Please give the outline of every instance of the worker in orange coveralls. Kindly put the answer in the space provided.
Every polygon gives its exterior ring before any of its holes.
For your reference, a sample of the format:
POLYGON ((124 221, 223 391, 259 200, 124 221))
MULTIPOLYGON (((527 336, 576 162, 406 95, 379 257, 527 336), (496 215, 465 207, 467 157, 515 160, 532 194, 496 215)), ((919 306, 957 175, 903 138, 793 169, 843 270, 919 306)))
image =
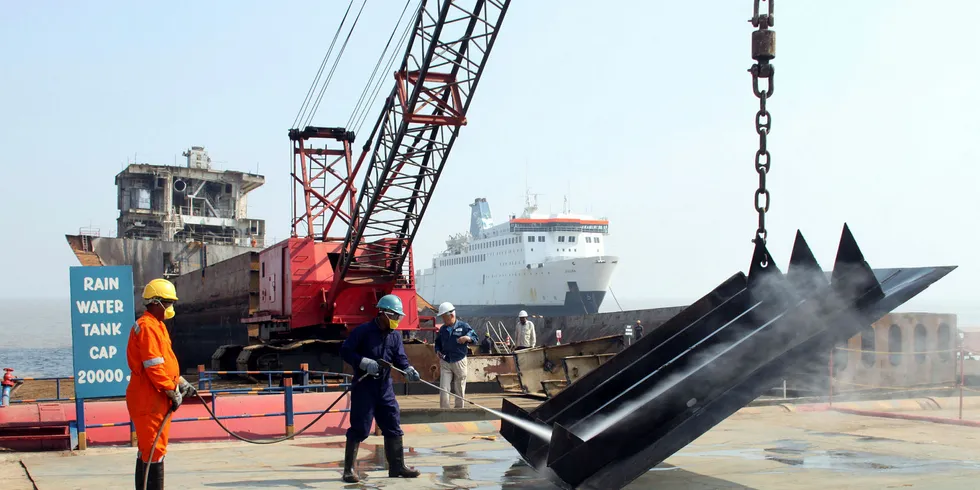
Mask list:
POLYGON ((164 420, 169 410, 176 410, 186 396, 195 396, 198 391, 179 374, 179 368, 164 321, 175 316, 173 305, 178 299, 174 285, 166 279, 154 279, 145 286, 142 296, 147 309, 131 329, 127 350, 127 361, 132 374, 126 393, 127 407, 137 435, 139 451, 137 455, 135 478, 137 490, 142 490, 145 473, 149 471, 147 489, 160 490, 164 488, 164 469, 163 460, 167 450, 170 421, 163 425, 164 420), (161 435, 155 446, 152 445, 159 431, 161 435), (151 449, 153 450, 153 461, 149 461, 151 449))

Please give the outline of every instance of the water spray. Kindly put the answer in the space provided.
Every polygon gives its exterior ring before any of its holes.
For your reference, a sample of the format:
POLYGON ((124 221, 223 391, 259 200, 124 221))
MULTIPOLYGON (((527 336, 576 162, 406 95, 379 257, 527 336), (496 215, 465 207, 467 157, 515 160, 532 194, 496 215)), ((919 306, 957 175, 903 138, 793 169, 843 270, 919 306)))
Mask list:
MULTIPOLYGON (((552 429, 550 427, 512 416, 476 403, 441 387, 420 378, 420 382, 475 406, 501 418, 505 419, 513 424, 521 427, 529 432, 546 441, 550 441, 552 433, 552 429)), ((407 373, 385 361, 379 359, 379 363, 403 375, 408 379, 407 373)))

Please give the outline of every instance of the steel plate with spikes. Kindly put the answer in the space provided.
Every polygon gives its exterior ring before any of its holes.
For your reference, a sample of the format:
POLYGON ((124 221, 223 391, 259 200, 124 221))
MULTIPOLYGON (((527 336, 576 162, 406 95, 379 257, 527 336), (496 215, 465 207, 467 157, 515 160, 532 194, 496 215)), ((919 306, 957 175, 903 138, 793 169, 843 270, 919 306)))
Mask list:
POLYGON ((786 274, 777 269, 763 243, 757 244, 748 274, 737 273, 670 320, 529 413, 504 399, 502 412, 552 427, 551 441, 544 440, 503 419, 500 433, 517 449, 523 459, 564 488, 613 489, 622 488, 779 383, 789 367, 821 362, 820 356, 918 294, 953 270, 956 266, 883 269, 871 269, 845 223, 832 272, 823 271, 798 231, 786 274))

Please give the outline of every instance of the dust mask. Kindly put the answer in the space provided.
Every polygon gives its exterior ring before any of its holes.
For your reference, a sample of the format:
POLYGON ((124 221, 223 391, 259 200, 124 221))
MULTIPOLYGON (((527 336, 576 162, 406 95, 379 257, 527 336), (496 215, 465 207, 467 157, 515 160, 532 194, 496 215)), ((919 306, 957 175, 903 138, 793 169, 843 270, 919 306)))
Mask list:
POLYGON ((389 330, 395 330, 399 324, 400 323, 400 319, 393 319, 385 317, 387 321, 389 330))
POLYGON ((172 305, 168 307, 167 307, 164 312, 164 320, 168 320, 173 318, 175 315, 175 311, 173 305, 172 305))

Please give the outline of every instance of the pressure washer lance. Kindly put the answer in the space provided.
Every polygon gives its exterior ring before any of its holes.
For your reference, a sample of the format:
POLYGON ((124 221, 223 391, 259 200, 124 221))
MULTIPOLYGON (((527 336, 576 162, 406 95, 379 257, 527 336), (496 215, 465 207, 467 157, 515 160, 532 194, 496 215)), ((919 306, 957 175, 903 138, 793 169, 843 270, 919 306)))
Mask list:
MULTIPOLYGON (((324 416, 349 392, 353 385, 351 384, 320 414, 306 426, 292 435, 287 435, 279 438, 267 440, 256 440, 243 437, 233 432, 225 426, 211 409, 207 402, 202 398, 198 392, 196 395, 203 403, 204 407, 214 421, 229 435, 243 442, 254 444, 275 444, 299 436, 314 425, 324 416)), ((165 417, 161 429, 157 432, 150 450, 148 461, 152 462, 153 454, 157 443, 162 434, 163 429, 169 421, 176 408, 173 404, 165 417)), ((149 470, 148 465, 144 475, 143 490, 147 489, 149 470)), ((357 380, 358 383, 369 375, 366 373, 357 380)))
MULTIPOLYGON (((448 394, 493 414, 498 416, 501 414, 499 411, 485 407, 462 397, 425 380, 420 378, 419 381, 440 391, 448 394)), ((387 367, 395 371, 400 373, 408 378, 406 372, 394 366, 390 363, 380 359, 378 362, 382 367, 387 367)))

